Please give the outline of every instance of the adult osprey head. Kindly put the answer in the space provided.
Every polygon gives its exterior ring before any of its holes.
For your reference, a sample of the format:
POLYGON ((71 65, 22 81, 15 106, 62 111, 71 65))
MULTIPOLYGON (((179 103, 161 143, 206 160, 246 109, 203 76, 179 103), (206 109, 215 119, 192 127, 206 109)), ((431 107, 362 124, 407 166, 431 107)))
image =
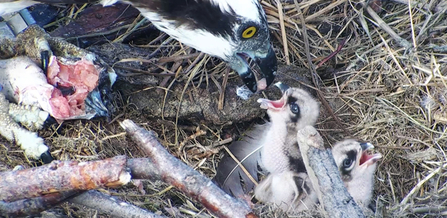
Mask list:
MULTIPOLYGON (((270 44, 268 26, 265 14, 258 0, 123 0, 122 2, 131 4, 135 7, 159 29, 181 42, 200 51, 220 58, 227 62, 240 76, 249 89, 254 92, 259 88, 254 74, 246 60, 247 56, 255 60, 261 70, 261 74, 265 77, 267 87, 273 82, 277 68, 277 60, 274 52, 270 44)), ((7 11, 15 7, 11 5, 20 3, 27 6, 39 2, 53 3, 58 2, 72 3, 91 2, 95 0, 71 0, 67 1, 57 0, 8 0, 0 5, 0 16, 7 11)), ((101 4, 110 5, 115 3, 119 0, 101 0, 101 4)))

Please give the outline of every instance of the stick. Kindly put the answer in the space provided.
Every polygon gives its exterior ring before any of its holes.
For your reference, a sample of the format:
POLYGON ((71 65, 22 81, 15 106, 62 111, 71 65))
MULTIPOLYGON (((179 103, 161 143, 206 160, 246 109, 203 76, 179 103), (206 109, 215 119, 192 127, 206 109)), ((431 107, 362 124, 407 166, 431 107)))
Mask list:
POLYGON ((118 156, 116 157, 98 161, 83 162, 71 161, 54 161, 48 165, 16 171, 0 172, 0 200, 7 201, 13 201, 40 196, 45 194, 56 193, 69 190, 84 190, 95 189, 101 187, 115 187, 123 185, 129 182, 131 178, 130 173, 126 171, 126 156, 118 156))
POLYGON ((308 126, 299 130, 297 134, 297 138, 300 150, 302 154, 306 169, 315 191, 317 192, 318 198, 324 209, 327 217, 365 217, 361 209, 350 195, 341 179, 339 171, 336 165, 331 152, 324 148, 323 140, 315 128, 311 126, 308 126))
POLYGON ((175 187, 202 204, 212 213, 219 217, 256 217, 246 203, 231 197, 218 187, 208 178, 202 175, 173 156, 159 143, 154 133, 146 130, 138 126, 130 120, 125 120, 120 124, 126 131, 132 139, 135 142, 144 150, 158 170, 163 181, 175 187))
POLYGON ((117 198, 107 195, 95 190, 91 190, 84 193, 74 198, 69 200, 69 202, 78 204, 86 206, 93 209, 96 209, 104 213, 112 215, 114 217, 122 217, 143 218, 147 217, 152 218, 158 218, 162 216, 147 211, 134 205, 128 203, 117 198))
POLYGON ((37 214, 41 212, 49 209, 59 204, 64 201, 68 198, 75 195, 80 193, 76 191, 65 191, 67 192, 56 193, 38 197, 30 199, 26 199, 10 202, 0 201, 0 214, 11 217, 24 216, 35 214, 37 214))
MULTIPOLYGON (((68 200, 70 202, 83 205, 100 211, 104 213, 112 214, 119 217, 157 217, 156 215, 143 209, 137 207, 113 197, 96 191, 89 191, 82 193, 82 191, 71 190, 58 193, 49 194, 29 199, 20 200, 12 202, 0 201, 0 214, 11 216, 23 216, 36 214, 60 204, 61 203, 68 200)), ((148 158, 127 159, 127 167, 130 168, 132 176, 137 179, 150 179, 154 181, 161 179, 159 171, 148 158)), ((37 170, 33 172, 39 173, 39 171, 37 170)))

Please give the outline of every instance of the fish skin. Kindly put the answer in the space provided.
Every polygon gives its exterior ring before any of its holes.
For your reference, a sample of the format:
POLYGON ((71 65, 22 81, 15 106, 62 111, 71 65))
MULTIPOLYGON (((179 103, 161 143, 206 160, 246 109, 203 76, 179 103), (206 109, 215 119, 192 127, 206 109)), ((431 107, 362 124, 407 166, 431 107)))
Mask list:
POLYGON ((11 59, 0 60, 0 83, 3 88, 1 91, 9 101, 20 104, 31 105, 35 105, 50 113, 51 115, 52 109, 50 103, 51 96, 54 91, 54 87, 48 83, 45 75, 42 69, 35 64, 30 58, 23 56, 19 56, 11 59))

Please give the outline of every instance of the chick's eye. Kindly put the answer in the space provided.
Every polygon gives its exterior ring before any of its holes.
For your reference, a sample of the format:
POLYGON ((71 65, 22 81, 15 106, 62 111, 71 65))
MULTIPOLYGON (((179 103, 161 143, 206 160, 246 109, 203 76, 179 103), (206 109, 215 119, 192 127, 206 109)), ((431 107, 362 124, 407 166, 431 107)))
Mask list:
POLYGON ((343 163, 343 167, 346 168, 350 168, 350 166, 351 166, 353 161, 351 160, 353 159, 347 158, 345 159, 344 159, 343 163))
POLYGON ((252 38, 255 34, 257 32, 257 28, 253 26, 251 26, 247 28, 242 32, 242 38, 247 39, 252 38))
POLYGON ((297 104, 294 102, 293 101, 290 105, 290 109, 292 113, 297 114, 301 113, 300 112, 300 109, 298 105, 299 104, 297 104))

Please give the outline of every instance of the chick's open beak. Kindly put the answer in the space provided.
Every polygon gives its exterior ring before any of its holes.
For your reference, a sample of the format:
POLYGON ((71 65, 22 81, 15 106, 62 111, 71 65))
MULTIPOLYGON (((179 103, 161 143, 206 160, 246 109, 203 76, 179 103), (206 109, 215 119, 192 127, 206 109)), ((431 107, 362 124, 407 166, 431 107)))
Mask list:
POLYGON ((279 83, 275 83, 275 86, 279 88, 283 94, 282 98, 276 101, 263 98, 258 99, 257 102, 261 104, 260 106, 261 108, 271 110, 278 111, 282 109, 283 109, 286 104, 287 100, 287 89, 288 91, 290 87, 285 84, 281 82, 277 82, 279 83))
POLYGON ((366 165, 364 166, 369 166, 375 163, 382 158, 382 155, 380 153, 372 154, 368 154, 368 151, 373 149, 375 147, 370 143, 360 143, 360 144, 362 151, 361 157, 359 163, 360 166, 366 165))

